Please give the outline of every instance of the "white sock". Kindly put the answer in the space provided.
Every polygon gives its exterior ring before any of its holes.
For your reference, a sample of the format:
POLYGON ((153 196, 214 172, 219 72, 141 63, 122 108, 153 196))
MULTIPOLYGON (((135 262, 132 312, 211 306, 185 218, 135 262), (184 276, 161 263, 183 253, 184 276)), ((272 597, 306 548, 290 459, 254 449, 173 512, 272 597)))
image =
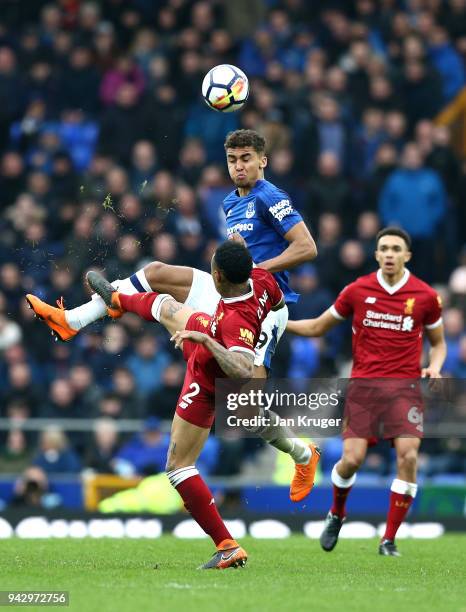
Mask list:
POLYGON ((159 294, 155 299, 152 305, 151 312, 152 316, 156 321, 160 322, 161 309, 163 304, 166 300, 173 300, 172 296, 168 294, 159 294))
POLYGON ((412 483, 395 478, 392 483, 391 487, 391 491, 397 493, 404 495, 408 495, 414 498, 416 497, 418 487, 417 483, 412 483))
POLYGON ((199 473, 195 466, 193 465, 182 468, 175 469, 170 471, 166 472, 168 478, 172 486, 176 489, 177 486, 186 480, 190 478, 199 474, 199 473))
POLYGON ((292 438, 290 441, 292 442, 293 446, 289 454, 297 464, 308 464, 312 456, 312 452, 308 445, 304 441, 299 438, 292 438))
POLYGON ((331 480, 334 485, 340 488, 347 488, 351 487, 354 483, 356 479, 356 473, 351 477, 346 479, 340 476, 337 471, 335 464, 332 470, 331 476, 331 480))
POLYGON ((269 411, 268 415, 270 419, 270 424, 260 430, 256 431, 267 443, 281 451, 290 455, 296 463, 303 464, 307 464, 312 456, 312 453, 308 445, 303 440, 294 437, 290 429, 280 424, 278 415, 272 411, 269 411))
MULTIPOLYGON (((80 330, 90 324, 106 316, 107 312, 107 307, 103 299, 99 296, 94 294, 89 302, 70 310, 65 310, 65 317, 69 326, 76 330, 80 330)), ((147 292, 152 290, 145 276, 144 270, 142 269, 128 278, 112 281, 113 287, 123 293, 130 295, 140 292, 147 292)))

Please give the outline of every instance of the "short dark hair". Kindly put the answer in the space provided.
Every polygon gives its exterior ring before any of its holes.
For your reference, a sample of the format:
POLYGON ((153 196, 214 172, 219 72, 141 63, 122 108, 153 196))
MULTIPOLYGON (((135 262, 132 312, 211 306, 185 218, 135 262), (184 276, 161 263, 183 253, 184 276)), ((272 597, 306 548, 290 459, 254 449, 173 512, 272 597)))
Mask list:
POLYGON ((377 233, 376 238, 376 247, 378 247, 379 240, 383 237, 388 235, 401 237, 405 242, 408 250, 411 250, 411 245, 412 243, 410 235, 404 230, 398 227, 393 226, 384 228, 377 233))
POLYGON ((266 143, 265 138, 255 131, 248 129, 240 129, 232 132, 228 133, 224 145, 226 151, 229 148, 238 148, 251 147, 259 154, 265 154, 266 143))
POLYGON ((249 251, 246 247, 239 243, 231 240, 227 240, 216 249, 214 256, 214 260, 215 264, 224 275, 227 281, 233 284, 238 284, 245 283, 250 276, 253 265, 252 257, 249 251))

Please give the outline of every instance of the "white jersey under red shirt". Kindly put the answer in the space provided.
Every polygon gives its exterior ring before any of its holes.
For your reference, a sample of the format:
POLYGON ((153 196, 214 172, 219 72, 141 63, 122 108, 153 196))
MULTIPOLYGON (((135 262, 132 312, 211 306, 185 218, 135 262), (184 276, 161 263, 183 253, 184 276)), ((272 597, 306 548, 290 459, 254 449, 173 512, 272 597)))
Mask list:
POLYGON ((421 371, 422 340, 424 328, 433 329, 441 325, 441 299, 434 289, 405 269, 403 277, 396 285, 390 286, 384 279, 380 270, 361 277, 343 289, 330 309, 333 316, 341 320, 352 316, 352 339, 353 359, 352 378, 419 378, 421 371))

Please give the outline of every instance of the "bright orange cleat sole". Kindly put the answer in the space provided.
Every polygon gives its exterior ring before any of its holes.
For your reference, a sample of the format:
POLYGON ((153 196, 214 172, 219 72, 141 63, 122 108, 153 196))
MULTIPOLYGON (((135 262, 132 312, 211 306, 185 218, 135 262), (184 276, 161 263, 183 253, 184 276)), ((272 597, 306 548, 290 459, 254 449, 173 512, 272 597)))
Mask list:
POLYGON ((295 473, 290 488, 290 499, 294 502, 300 502, 310 493, 314 485, 315 475, 321 455, 320 448, 312 444, 309 444, 312 454, 310 461, 307 465, 299 464, 295 464, 295 473))
POLYGON ((79 333, 79 331, 74 329, 69 326, 66 320, 64 308, 56 308, 44 302, 32 294, 27 294, 26 299, 30 307, 34 312, 37 318, 41 320, 52 330, 52 334, 55 338, 65 342, 69 341, 79 333))

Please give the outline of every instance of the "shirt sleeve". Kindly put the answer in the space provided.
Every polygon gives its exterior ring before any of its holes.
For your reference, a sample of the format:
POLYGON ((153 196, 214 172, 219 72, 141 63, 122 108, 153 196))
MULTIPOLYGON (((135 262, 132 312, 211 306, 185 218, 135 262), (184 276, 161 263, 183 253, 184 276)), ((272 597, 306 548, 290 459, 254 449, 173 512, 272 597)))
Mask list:
POLYGON ((423 322, 425 327, 428 329, 434 329, 442 324, 442 301, 440 295, 433 291, 429 296, 426 311, 423 322))
POLYGON ((304 220, 294 207, 290 198, 285 192, 275 194, 269 198, 263 195, 260 199, 261 212, 263 217, 268 224, 272 225, 279 234, 283 236, 298 223, 304 220))
POLYGON ((354 283, 348 285, 341 291, 336 300, 334 304, 330 307, 330 311, 334 317, 339 320, 343 320, 353 314, 354 308, 353 304, 354 292, 354 283))
POLYGON ((255 353, 254 349, 257 339, 253 330, 254 329, 248 319, 235 313, 222 325, 222 344, 230 351, 238 351, 247 353, 255 357, 255 353))

